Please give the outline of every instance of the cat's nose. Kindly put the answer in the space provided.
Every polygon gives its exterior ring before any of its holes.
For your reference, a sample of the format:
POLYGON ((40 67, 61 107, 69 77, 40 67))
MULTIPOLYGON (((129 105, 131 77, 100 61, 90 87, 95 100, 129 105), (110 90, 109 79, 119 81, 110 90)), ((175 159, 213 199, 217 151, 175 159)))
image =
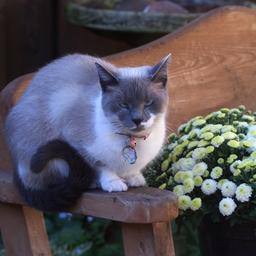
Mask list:
POLYGON ((133 118, 132 120, 136 125, 137 127, 140 126, 140 125, 143 120, 142 118, 136 117, 137 118, 133 118))

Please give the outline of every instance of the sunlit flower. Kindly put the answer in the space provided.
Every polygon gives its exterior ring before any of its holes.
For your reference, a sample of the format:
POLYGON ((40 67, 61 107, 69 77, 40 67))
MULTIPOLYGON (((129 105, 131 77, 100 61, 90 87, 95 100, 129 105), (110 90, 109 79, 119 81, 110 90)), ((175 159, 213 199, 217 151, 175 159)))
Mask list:
POLYGON ((206 133, 202 133, 200 136, 200 138, 206 140, 206 141, 211 140, 214 136, 215 135, 211 132, 204 132, 206 133))
POLYGON ((211 141, 211 144, 216 147, 218 148, 225 140, 223 136, 219 135, 215 136, 211 141))
POLYGON ((192 157, 193 158, 196 160, 199 160, 204 158, 207 154, 207 150, 203 147, 199 148, 197 148, 193 150, 192 157))
POLYGON ((237 186, 236 185, 234 182, 230 181, 226 181, 226 183, 225 181, 221 188, 221 192, 224 197, 233 197, 236 191, 237 186))
POLYGON ((203 181, 202 177, 200 176, 195 176, 194 179, 194 184, 196 187, 200 187, 203 181))
POLYGON ((236 190, 235 195, 236 193, 236 199, 241 202, 248 202, 252 194, 252 188, 248 185, 244 183, 240 185, 239 185, 236 190))
POLYGON ((205 124, 206 122, 206 120, 202 118, 197 120, 196 120, 191 124, 195 127, 199 127, 205 124))
POLYGON ((178 171, 174 176, 174 178, 175 182, 180 183, 182 182, 183 178, 183 176, 184 172, 182 171, 178 171))
POLYGON ((179 197, 178 200, 179 209, 184 210, 188 210, 186 209, 190 208, 191 204, 191 200, 190 196, 186 195, 183 195, 179 197))
POLYGON ((229 180, 227 179, 222 179, 220 180, 219 180, 217 184, 217 188, 221 190, 222 187, 225 182, 229 180))
POLYGON ((202 176, 207 169, 208 167, 206 163, 204 162, 199 162, 201 163, 197 163, 193 168, 192 171, 195 177, 196 176, 202 176))
POLYGON ((210 174, 211 178, 216 179, 220 178, 221 177, 223 173, 223 169, 221 167, 217 166, 213 168, 210 174))
POLYGON ((231 154, 231 156, 230 154, 227 160, 227 163, 231 164, 239 157, 235 154, 231 154))
POLYGON ((176 185, 173 189, 173 191, 178 197, 184 195, 185 193, 183 185, 176 185))
POLYGON ((241 160, 237 160, 231 164, 229 168, 232 173, 234 173, 234 172, 237 168, 238 166, 241 162, 241 160))
POLYGON ((177 163, 178 163, 180 170, 187 171, 191 171, 195 164, 195 160, 192 158, 183 158, 179 159, 177 163))
POLYGON ((220 213, 224 216, 228 216, 232 214, 236 208, 237 206, 233 199, 229 198, 225 198, 221 200, 219 204, 219 209, 220 213))
POLYGON ((200 209, 202 205, 202 201, 201 198, 194 198, 191 202, 191 207, 190 205, 191 210, 196 211, 200 209))
POLYGON ((237 138, 237 135, 234 133, 230 131, 228 132, 226 132, 221 135, 225 138, 223 139, 230 140, 237 138))
POLYGON ((209 195, 215 193, 217 188, 217 182, 215 180, 211 179, 207 179, 205 180, 204 180, 202 184, 201 189, 204 194, 209 195))
POLYGON ((183 183, 183 188, 185 192, 185 193, 189 193, 193 191, 194 187, 194 182, 192 178, 188 178, 184 180, 183 183))
POLYGON ((240 144, 237 140, 230 140, 227 144, 229 147, 233 148, 237 148, 241 145, 240 144))

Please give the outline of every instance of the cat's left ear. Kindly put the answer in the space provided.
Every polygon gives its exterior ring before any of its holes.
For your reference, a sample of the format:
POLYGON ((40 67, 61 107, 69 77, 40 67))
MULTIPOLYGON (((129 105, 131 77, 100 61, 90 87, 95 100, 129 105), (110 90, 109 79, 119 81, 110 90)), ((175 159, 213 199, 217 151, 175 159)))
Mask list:
POLYGON ((151 71, 151 81, 158 84, 160 83, 164 86, 162 87, 166 87, 168 71, 168 63, 170 62, 171 58, 171 54, 168 54, 167 56, 163 58, 160 62, 152 67, 150 73, 151 71))
POLYGON ((118 83, 118 79, 116 75, 110 70, 104 67, 98 63, 96 62, 95 64, 98 72, 99 78, 100 83, 103 91, 105 92, 106 91, 112 87, 117 85, 118 83))

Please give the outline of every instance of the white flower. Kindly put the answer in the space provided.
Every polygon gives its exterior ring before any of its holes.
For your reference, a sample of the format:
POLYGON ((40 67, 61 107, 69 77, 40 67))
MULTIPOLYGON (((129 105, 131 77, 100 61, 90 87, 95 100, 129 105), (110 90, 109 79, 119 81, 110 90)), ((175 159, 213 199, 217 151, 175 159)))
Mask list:
POLYGON ((232 125, 224 125, 221 130, 222 133, 228 132, 232 131, 230 132, 237 132, 236 128, 232 125))
POLYGON ((225 140, 225 138, 223 136, 219 135, 215 136, 211 141, 211 143, 214 147, 218 148, 225 140))
POLYGON ((195 164, 195 160, 192 158, 182 158, 176 163, 178 163, 180 170, 187 171, 191 171, 195 164))
POLYGON ((217 188, 217 182, 215 180, 211 179, 207 179, 203 181, 201 188, 202 192, 207 195, 210 195, 216 192, 217 188))
POLYGON ((226 179, 222 179, 218 181, 217 188, 221 190, 222 187, 225 182, 229 180, 226 179))
POLYGON ((192 154, 192 158, 196 160, 199 160, 204 158, 207 154, 207 150, 205 148, 201 147, 199 148, 197 148, 193 150, 192 154))
POLYGON ((192 178, 188 178, 184 180, 183 183, 184 188, 183 186, 183 188, 185 192, 185 193, 189 193, 193 191, 195 185, 194 184, 194 180, 192 178))
POLYGON ((183 142, 187 140, 189 136, 186 134, 184 135, 179 139, 183 142))
POLYGON ((219 209, 220 213, 224 216, 228 216, 232 214, 236 208, 237 205, 235 203, 233 199, 229 198, 225 198, 221 200, 219 204, 219 209))
POLYGON ((220 133, 221 130, 223 126, 224 125, 218 124, 213 125, 215 124, 209 124, 210 130, 211 132, 216 133, 220 133))
POLYGON ((201 162, 196 164, 195 165, 192 170, 192 171, 195 177, 196 176, 202 176, 207 169, 208 167, 206 163, 205 162, 201 162))
POLYGON ((191 206, 190 207, 192 211, 196 211, 201 208, 202 204, 202 202, 201 198, 194 198, 191 202, 191 206))
POLYGON ((238 123, 237 127, 242 128, 246 128, 250 125, 246 122, 241 121, 243 122, 238 122, 238 123))
POLYGON ((237 167, 241 162, 241 160, 237 160, 231 164, 230 166, 230 170, 233 174, 237 168, 237 167))
POLYGON ((244 183, 240 185, 239 185, 236 190, 235 195, 236 193, 236 199, 241 202, 248 202, 250 197, 251 197, 252 193, 252 188, 248 185, 244 183))
POLYGON ((236 191, 237 186, 236 185, 234 182, 230 181, 225 181, 222 186, 221 188, 221 192, 224 197, 233 197, 236 191))
POLYGON ((228 131, 230 132, 226 132, 221 135, 227 140, 230 140, 238 138, 237 137, 237 136, 234 132, 228 131))
POLYGON ((223 169, 221 167, 217 166, 213 168, 210 174, 211 178, 216 179, 220 178, 221 177, 223 173, 223 169))
POLYGON ((170 150, 170 151, 174 149, 177 145, 177 142, 175 142, 170 144, 166 147, 170 150))
POLYGON ((184 195, 185 193, 183 186, 184 185, 176 185, 173 189, 173 191, 178 197, 184 195))
POLYGON ((190 196, 184 195, 183 195, 179 197, 178 200, 179 209, 186 210, 189 208, 190 208, 191 204, 191 200, 190 196))

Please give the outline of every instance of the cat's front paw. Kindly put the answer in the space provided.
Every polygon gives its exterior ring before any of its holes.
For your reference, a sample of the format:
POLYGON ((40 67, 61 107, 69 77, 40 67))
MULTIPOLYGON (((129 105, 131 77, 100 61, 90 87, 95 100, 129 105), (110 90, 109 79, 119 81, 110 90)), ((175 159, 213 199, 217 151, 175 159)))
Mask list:
POLYGON ((146 181, 144 177, 140 172, 139 174, 135 174, 126 178, 126 183, 127 181, 128 186, 133 187, 145 186, 146 185, 146 181))
POLYGON ((116 178, 116 179, 109 180, 102 182, 101 183, 101 187, 104 191, 111 192, 116 192, 125 191, 129 188, 128 187, 120 178, 116 178))

